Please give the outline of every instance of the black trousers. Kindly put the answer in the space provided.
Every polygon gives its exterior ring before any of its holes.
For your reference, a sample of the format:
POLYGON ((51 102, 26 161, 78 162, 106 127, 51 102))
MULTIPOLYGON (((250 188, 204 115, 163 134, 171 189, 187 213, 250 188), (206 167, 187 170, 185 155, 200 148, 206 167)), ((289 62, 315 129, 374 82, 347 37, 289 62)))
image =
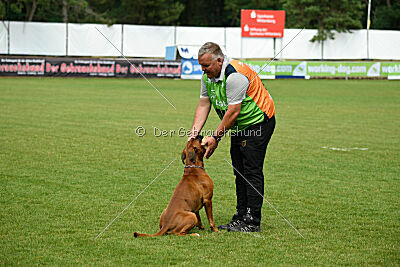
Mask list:
POLYGON ((230 152, 233 166, 235 167, 234 173, 236 177, 237 214, 242 215, 249 211, 253 216, 257 218, 257 221, 261 221, 261 210, 263 202, 264 188, 264 184, 263 165, 268 144, 275 128, 275 116, 269 118, 265 115, 264 121, 260 123, 253 125, 238 133, 232 133, 231 138, 231 148, 230 152))

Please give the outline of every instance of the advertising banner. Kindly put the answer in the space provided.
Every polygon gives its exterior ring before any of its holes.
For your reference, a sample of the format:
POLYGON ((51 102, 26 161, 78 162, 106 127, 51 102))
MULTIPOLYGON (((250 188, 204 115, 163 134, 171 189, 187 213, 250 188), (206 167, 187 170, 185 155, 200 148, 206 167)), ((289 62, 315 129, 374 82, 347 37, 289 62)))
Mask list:
MULTIPOLYGON (((130 63, 125 60, 121 60, 69 58, 48 58, 0 57, 0 76, 48 76, 71 77, 125 77, 142 78, 141 74, 148 78, 160 78, 165 77, 191 79, 200 79, 202 74, 201 67, 196 59, 182 59, 182 62, 178 61, 152 60, 130 60, 130 63)), ((299 78, 340 77, 364 77, 368 78, 379 77, 387 77, 390 79, 398 79, 400 76, 400 62, 343 62, 313 61, 309 62, 303 61, 243 61, 259 74, 262 79, 287 78, 299 78)))
POLYGON ((380 77, 380 63, 376 63, 370 62, 369 63, 363 62, 308 62, 307 67, 307 72, 310 77, 380 77))
POLYGON ((400 76, 400 62, 329 62, 325 61, 321 62, 311 62, 287 61, 283 62, 275 61, 270 63, 261 61, 245 61, 252 69, 258 73, 262 79, 270 78, 273 76, 276 78, 301 77, 305 78, 312 77, 316 78, 321 77, 381 77, 400 76))
POLYGON ((198 52, 200 48, 200 46, 181 45, 180 45, 178 47, 177 45, 179 55, 183 58, 181 59, 197 59, 198 55, 198 52))
POLYGON ((285 11, 281 10, 247 10, 241 9, 241 29, 242 37, 257 37, 282 38, 283 36, 285 25, 285 11))
POLYGON ((184 79, 201 79, 202 73, 201 65, 199 64, 197 59, 182 59, 181 72, 181 78, 184 79))
POLYGON ((59 58, 0 58, 0 76, 49 76, 72 77, 129 77, 142 78, 141 74, 149 78, 159 78, 166 77, 179 78, 181 73, 181 63, 177 61, 149 60, 130 60, 130 63, 125 60, 111 60, 89 59, 59 58))
POLYGON ((394 76, 400 76, 400 62, 382 62, 381 65, 381 76, 389 76, 387 77, 394 76))
POLYGON ((245 63, 249 65, 253 70, 259 74, 262 79, 267 79, 283 77, 285 76, 290 77, 299 77, 304 78, 307 74, 307 62, 273 62, 267 63, 269 62, 253 61, 245 61, 245 63))
POLYGON ((275 62, 276 67, 276 71, 275 75, 276 75, 278 79, 280 76, 284 77, 288 76, 299 77, 303 77, 307 76, 307 62, 275 62))
POLYGON ((258 73, 261 79, 273 79, 275 78, 276 66, 273 64, 267 62, 257 61, 244 61, 247 65, 257 73, 258 73))

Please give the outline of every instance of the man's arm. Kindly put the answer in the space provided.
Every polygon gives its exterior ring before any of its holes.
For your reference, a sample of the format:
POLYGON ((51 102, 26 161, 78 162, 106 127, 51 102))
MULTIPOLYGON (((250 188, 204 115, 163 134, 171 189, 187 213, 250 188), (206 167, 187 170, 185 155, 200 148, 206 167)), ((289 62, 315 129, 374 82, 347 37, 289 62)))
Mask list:
POLYGON ((201 97, 199 101, 195 113, 193 123, 191 130, 189 139, 198 135, 203 127, 208 117, 210 111, 211 105, 210 99, 207 97, 201 97))
MULTIPOLYGON (((233 126, 240 112, 241 108, 241 103, 237 104, 231 105, 228 105, 228 109, 223 118, 221 122, 215 131, 214 134, 215 137, 220 138, 233 126)), ((215 138, 211 137, 213 138, 208 138, 206 139, 204 144, 207 144, 207 149, 205 154, 205 158, 209 158, 217 147, 218 143, 215 138)))
POLYGON ((244 75, 240 73, 232 73, 226 80, 226 89, 228 105, 228 109, 223 118, 223 119, 217 129, 215 130, 214 135, 216 138, 209 138, 203 142, 208 145, 208 147, 205 156, 207 159, 211 156, 218 145, 217 138, 221 138, 234 124, 240 112, 243 99, 245 99, 247 90, 249 86, 249 82, 248 78, 244 75))

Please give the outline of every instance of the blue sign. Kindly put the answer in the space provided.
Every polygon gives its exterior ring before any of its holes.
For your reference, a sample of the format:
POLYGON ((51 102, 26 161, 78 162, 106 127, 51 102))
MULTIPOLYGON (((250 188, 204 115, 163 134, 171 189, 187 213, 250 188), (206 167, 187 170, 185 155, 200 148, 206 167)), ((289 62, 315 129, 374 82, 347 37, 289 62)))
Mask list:
POLYGON ((198 63, 197 59, 182 59, 181 72, 181 78, 186 79, 200 79, 203 73, 201 67, 202 66, 198 63))
POLYGON ((167 46, 166 49, 165 60, 176 60, 176 58, 177 50, 175 46, 167 46))

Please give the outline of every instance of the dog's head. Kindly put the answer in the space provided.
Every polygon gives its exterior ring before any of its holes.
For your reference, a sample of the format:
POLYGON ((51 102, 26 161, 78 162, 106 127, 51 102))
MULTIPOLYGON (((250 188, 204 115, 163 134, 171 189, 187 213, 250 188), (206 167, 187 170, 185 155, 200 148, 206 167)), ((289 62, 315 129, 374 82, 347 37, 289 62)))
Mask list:
POLYGON ((200 145, 204 136, 199 135, 195 138, 193 138, 188 141, 182 153, 181 159, 183 164, 188 165, 204 166, 203 159, 206 150, 205 146, 200 145))

